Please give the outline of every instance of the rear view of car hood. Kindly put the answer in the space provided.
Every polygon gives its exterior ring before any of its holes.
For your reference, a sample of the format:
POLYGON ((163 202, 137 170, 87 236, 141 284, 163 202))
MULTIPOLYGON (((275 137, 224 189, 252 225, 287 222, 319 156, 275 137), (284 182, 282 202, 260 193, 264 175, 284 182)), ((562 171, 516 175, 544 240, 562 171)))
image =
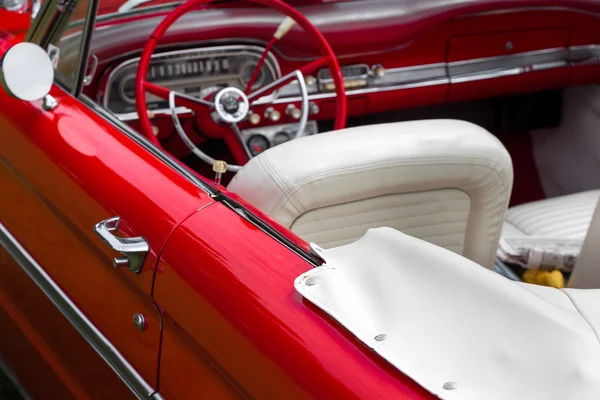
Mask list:
POLYGON ((513 282, 452 252, 388 228, 381 228, 368 231, 361 239, 349 245, 325 250, 313 245, 314 250, 326 261, 326 265, 307 272, 296 279, 295 288, 306 298, 335 319, 375 352, 429 391, 443 399, 477 400, 482 399, 597 399, 600 392, 600 342, 597 334, 600 330, 600 290, 566 289, 562 290, 513 282))

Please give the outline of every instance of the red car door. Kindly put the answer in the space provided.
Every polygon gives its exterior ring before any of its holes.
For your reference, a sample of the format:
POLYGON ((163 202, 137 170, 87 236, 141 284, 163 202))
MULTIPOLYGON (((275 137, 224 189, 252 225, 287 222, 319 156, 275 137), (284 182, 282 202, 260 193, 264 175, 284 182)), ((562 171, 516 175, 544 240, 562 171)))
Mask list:
MULTIPOLYGON (((70 91, 55 85, 50 92, 56 107, 43 106, 42 101, 25 102, 11 97, 0 87, 0 251, 0 366, 9 370, 34 398, 122 398, 135 395, 139 398, 151 398, 158 387, 157 377, 161 332, 161 316, 152 298, 154 270, 162 246, 176 226, 199 208, 212 202, 211 197, 165 161, 164 157, 140 146, 144 141, 130 131, 126 133, 92 109, 93 105, 74 97, 70 91)), ((0 43, 0 49, 8 47, 8 42, 0 43)))

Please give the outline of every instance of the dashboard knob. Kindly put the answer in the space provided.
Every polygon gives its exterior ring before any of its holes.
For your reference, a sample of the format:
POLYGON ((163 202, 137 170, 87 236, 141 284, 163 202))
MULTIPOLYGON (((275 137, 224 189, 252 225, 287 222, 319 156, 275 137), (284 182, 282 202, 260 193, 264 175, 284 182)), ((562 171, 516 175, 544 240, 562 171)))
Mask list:
POLYGON ((384 67, 382 65, 378 64, 373 67, 373 72, 376 77, 381 78, 385 75, 386 71, 384 67))
POLYGON ((265 117, 269 119, 273 122, 278 122, 281 118, 281 113, 273 108, 274 107, 268 107, 265 111, 265 117))
POLYGON ((314 102, 310 102, 309 105, 309 112, 312 114, 319 114, 320 110, 319 106, 315 103, 314 102))
POLYGON ((251 113, 249 116, 249 120, 251 124, 256 125, 258 125, 261 121, 261 117, 259 114, 255 113, 251 113))
POLYGON ((305 82, 307 86, 312 86, 316 84, 316 78, 314 76, 308 75, 309 76, 305 76, 305 82))
POLYGON ((287 115, 288 115, 294 119, 299 120, 302 114, 302 111, 298 108, 291 104, 287 106, 286 111, 287 115))

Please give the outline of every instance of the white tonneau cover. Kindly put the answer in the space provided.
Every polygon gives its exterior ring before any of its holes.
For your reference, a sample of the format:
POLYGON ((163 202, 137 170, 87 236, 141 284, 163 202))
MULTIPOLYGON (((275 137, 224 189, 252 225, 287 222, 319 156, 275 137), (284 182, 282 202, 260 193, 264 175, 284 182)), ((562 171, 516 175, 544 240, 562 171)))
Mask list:
POLYGON ((312 246, 326 261, 325 265, 307 272, 295 280, 295 287, 302 295, 338 321, 369 347, 426 389, 444 399, 479 400, 557 399, 600 400, 600 289, 557 289, 513 282, 452 252, 388 228, 371 229, 359 240, 351 244, 327 250, 312 246))

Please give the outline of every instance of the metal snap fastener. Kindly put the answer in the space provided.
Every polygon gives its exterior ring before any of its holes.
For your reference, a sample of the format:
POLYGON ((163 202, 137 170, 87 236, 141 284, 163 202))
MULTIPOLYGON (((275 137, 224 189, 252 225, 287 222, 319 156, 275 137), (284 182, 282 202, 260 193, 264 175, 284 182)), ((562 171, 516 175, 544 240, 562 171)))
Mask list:
POLYGON ((376 336, 375 335, 374 339, 379 342, 384 340, 388 337, 387 336, 386 334, 380 334, 376 336))
POLYGON ((443 384, 443 388, 446 390, 452 390, 456 389, 458 385, 456 382, 450 381, 443 384))
POLYGON ((305 283, 308 286, 312 286, 316 285, 317 281, 317 280, 313 278, 310 278, 306 280, 305 283))
POLYGON ((514 46, 512 42, 511 41, 507 41, 509 42, 506 42, 505 46, 506 50, 512 50, 514 46))

